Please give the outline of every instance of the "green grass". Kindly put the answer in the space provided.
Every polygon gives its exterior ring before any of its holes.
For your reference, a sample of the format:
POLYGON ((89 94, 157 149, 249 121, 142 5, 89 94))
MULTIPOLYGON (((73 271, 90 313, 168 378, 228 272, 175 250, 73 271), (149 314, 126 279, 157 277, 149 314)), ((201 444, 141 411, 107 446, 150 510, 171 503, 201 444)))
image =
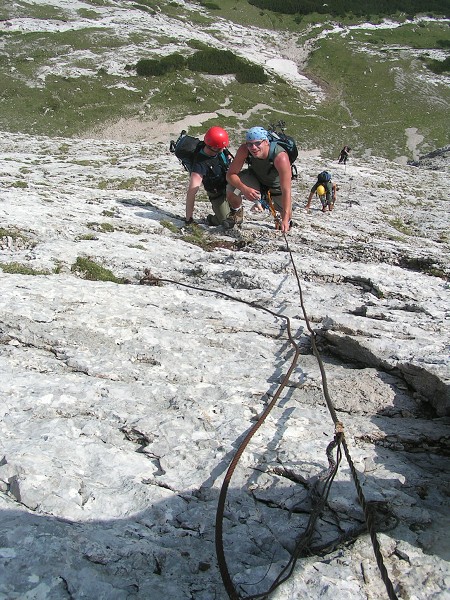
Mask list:
POLYGON ((81 8, 77 9, 77 13, 81 18, 90 19, 94 19, 101 18, 102 14, 97 11, 89 9, 81 8))
MULTIPOLYGON (((239 0, 221 0, 217 3, 219 6, 219 10, 215 9, 211 9, 209 14, 211 19, 215 19, 219 17, 244 25, 278 30, 281 29, 296 29, 297 26, 292 15, 286 15, 268 10, 262 10, 257 7, 250 5, 248 2, 239 0)), ((163 9, 165 13, 168 9, 163 9)))
POLYGON ((0 238, 9 236, 13 239, 21 238, 26 239, 24 235, 14 229, 8 229, 1 227, 0 228, 0 238))
MULTIPOLYGON (((308 74, 324 87, 328 99, 313 107, 309 94, 299 92, 271 72, 265 84, 223 82, 220 78, 193 72, 184 67, 157 77, 138 77, 130 67, 127 77, 108 75, 102 62, 104 52, 115 48, 119 56, 121 47, 131 43, 146 44, 145 34, 135 33, 128 39, 115 36, 113 32, 99 27, 57 33, 0 33, 4 46, 0 55, 1 101, 0 129, 55 136, 77 136, 118 118, 139 118, 145 109, 144 119, 164 118, 173 122, 187 115, 212 112, 221 106, 229 106, 237 115, 249 112, 259 103, 271 107, 252 113, 251 122, 238 117, 214 118, 188 131, 194 135, 202 134, 211 125, 226 126, 234 148, 240 143, 242 129, 254 124, 267 125, 282 118, 287 124, 287 131, 297 139, 300 150, 320 148, 323 154, 335 157, 345 142, 353 147, 353 156, 360 156, 369 148, 372 154, 393 158, 402 155, 413 158, 407 146, 406 128, 416 127, 425 140, 417 149, 423 154, 448 143, 445 126, 450 100, 448 78, 433 75, 427 66, 436 67, 425 58, 427 48, 448 48, 450 43, 448 23, 423 23, 417 24, 406 23, 397 29, 354 31, 348 36, 333 35, 319 42, 307 65, 308 74), (79 77, 48 76, 43 83, 38 79, 39 69, 53 61, 87 69, 92 72, 79 77), (398 48, 408 46, 423 50, 423 57, 407 57, 398 48), (136 91, 117 86, 124 83, 136 91), (427 84, 427 74, 434 84, 427 84)), ((249 25, 296 32, 301 43, 329 25, 327 15, 285 15, 258 8, 237 0, 224 0, 209 9, 205 0, 206 15, 188 12, 190 20, 215 30, 218 17, 249 25)), ((33 4, 35 18, 68 18, 62 10, 33 4)), ((157 4, 161 11, 178 19, 183 19, 183 9, 178 3, 163 1, 157 4)), ((144 183, 139 180, 98 182, 106 188, 137 189, 144 183)), ((107 0, 91 0, 92 12, 98 7, 111 5, 107 0)), ((192 50, 205 50, 204 44, 191 40, 186 43, 192 50)), ((174 40, 162 33, 155 41, 162 46, 174 40)), ((134 0, 143 7, 153 11, 153 0, 134 0)), ((178 39, 180 55, 186 56, 184 43, 178 39)), ((13 9, 1 8, 6 19, 13 9)), ((346 24, 356 20, 346 16, 341 21, 346 24)), ((124 69, 130 57, 123 56, 124 69)))
POLYGON ((402 267, 427 274, 433 276, 438 277, 447 281, 449 280, 449 275, 445 271, 435 264, 431 258, 413 257, 409 257, 405 256, 401 259, 400 263, 402 267))
POLYGON ((162 227, 167 229, 173 233, 179 233, 180 231, 180 229, 175 225, 171 222, 163 219, 163 220, 160 221, 160 223, 162 227))
POLYGON ((145 3, 145 0, 143 2, 142 0, 139 2, 137 2, 133 4, 133 7, 143 11, 148 12, 151 14, 155 14, 155 11, 149 5, 145 3))
POLYGON ((328 100, 319 108, 317 117, 305 120, 304 131, 315 141, 322 138, 321 147, 327 149, 330 153, 344 142, 352 147, 355 154, 360 155, 368 148, 372 148, 374 154, 391 158, 402 155, 408 155, 406 128, 416 127, 425 140, 421 150, 421 154, 443 146, 448 143, 447 134, 442 124, 447 121, 450 102, 450 89, 445 80, 428 85, 418 77, 424 74, 424 65, 419 60, 394 52, 384 52, 385 56, 375 58, 359 50, 358 44, 335 38, 329 38, 322 41, 319 48, 312 54, 308 64, 308 73, 319 76, 323 84, 328 86, 328 100))
POLYGON ((149 250, 146 247, 141 244, 129 244, 128 247, 131 248, 145 251, 149 250))
POLYGON ((114 217, 118 216, 118 210, 115 206, 113 209, 106 209, 102 211, 102 216, 109 217, 114 217))
POLYGON ((20 240, 28 247, 32 247, 36 244, 28 236, 24 234, 19 230, 15 228, 6 228, 0 227, 0 238, 5 238, 10 237, 13 241, 20 240))
POLYGON ((179 53, 175 53, 156 59, 141 58, 134 67, 138 76, 153 77, 160 77, 169 73, 178 72, 187 68, 191 71, 195 72, 215 75, 236 74, 236 80, 240 83, 266 83, 268 79, 263 68, 237 56, 232 51, 212 48, 203 48, 198 50, 186 58, 179 53))
POLYGON ((84 30, 49 33, 3 34, 4 53, 0 56, 0 75, 2 82, 0 97, 2 108, 0 115, 0 128, 11 131, 25 131, 36 134, 74 135, 125 111, 135 112, 135 105, 143 100, 139 93, 112 86, 122 83, 122 78, 105 74, 97 74, 101 65, 101 56, 104 50, 121 47, 127 41, 118 39, 108 30, 91 28, 84 30), (53 61, 68 61, 74 67, 91 69, 92 74, 79 77, 67 77, 47 76, 44 84, 38 79, 39 69, 53 61), (74 59, 74 52, 90 50, 95 57, 74 59), (15 71, 11 73, 8 56, 14 56, 15 71))
POLYGON ((390 45, 397 46, 404 46, 419 49, 439 48, 443 46, 438 42, 445 39, 450 40, 450 31, 446 22, 428 22, 424 21, 420 24, 406 23, 399 27, 391 29, 383 29, 360 31, 353 31, 352 36, 356 42, 373 44, 381 47, 390 45))
POLYGON ((314 11, 331 16, 336 19, 340 19, 348 15, 354 15, 368 19, 375 14, 380 14, 384 16, 391 16, 400 13, 411 15, 427 12, 432 12, 439 15, 449 15, 449 8, 447 0, 391 0, 387 3, 379 0, 367 0, 363 3, 359 0, 341 0, 337 2, 324 3, 320 0, 280 0, 248 0, 251 4, 264 9, 270 9, 281 13, 305 15, 314 11))
POLYGON ((415 233, 413 229, 408 225, 404 223, 402 219, 398 217, 395 218, 388 221, 391 226, 398 231, 403 234, 409 236, 415 235, 415 233))
POLYGON ((89 228, 99 232, 106 233, 111 233, 115 231, 115 227, 111 224, 106 222, 101 223, 91 222, 87 224, 89 228))
MULTIPOLYGON (((219 79, 205 78, 201 75, 186 70, 178 73, 170 73, 158 79, 158 87, 152 96, 151 106, 148 110, 147 118, 151 118, 152 114, 164 114, 168 121, 179 119, 181 115, 187 115, 200 112, 211 112, 211 106, 224 105, 231 94, 233 111, 241 114, 251 110, 258 103, 268 103, 273 109, 264 109, 258 114, 254 116, 254 122, 268 124, 283 117, 291 127, 297 123, 300 130, 302 122, 302 118, 286 116, 286 112, 296 115, 299 111, 299 95, 291 86, 283 82, 279 78, 271 76, 266 85, 252 83, 223 85, 219 79)), ((189 133, 193 135, 202 134, 205 130, 214 125, 224 126, 223 118, 217 117, 204 122, 201 126, 190 128, 189 133)), ((241 135, 242 124, 238 117, 231 116, 226 119, 226 127, 233 141, 233 130, 239 130, 239 136, 241 135)), ((241 138, 236 136, 235 145, 241 142, 241 138)))
POLYGON ((28 187, 28 183, 25 181, 21 180, 17 180, 11 184, 11 187, 15 188, 19 188, 24 189, 28 187))
POLYGON ((0 7, 0 19, 6 19, 12 16, 19 17, 27 17, 37 19, 44 19, 67 20, 69 15, 62 8, 53 6, 46 4, 31 3, 25 2, 21 3, 5 2, 4 5, 0 7), (8 4, 14 5, 8 7, 8 4))
POLYGON ((124 279, 116 277, 112 272, 112 271, 100 265, 91 259, 84 257, 77 257, 76 262, 71 267, 71 272, 78 274, 81 278, 92 281, 109 281, 120 284, 124 283, 124 279))
POLYGON ((177 236, 183 241, 199 247, 208 252, 210 252, 217 248, 234 248, 234 242, 224 240, 220 240, 209 234, 195 223, 183 228, 178 227, 170 221, 165 220, 161 220, 161 226, 177 236))
POLYGON ((37 270, 30 267, 21 263, 15 262, 9 263, 0 263, 0 268, 3 272, 11 274, 30 275, 34 276, 41 275, 49 275, 51 271, 45 270, 37 270))
POLYGON ((217 248, 234 248, 234 242, 225 240, 220 240, 210 235, 203 229, 195 224, 193 224, 187 227, 181 238, 185 242, 198 246, 204 250, 210 252, 217 248))
POLYGON ((95 241, 99 239, 95 234, 84 234, 76 237, 76 241, 95 241))
POLYGON ((109 86, 121 82, 120 77, 104 76, 100 78, 83 76, 78 78, 68 79, 57 77, 47 77, 45 88, 29 88, 21 81, 3 73, 4 90, 0 94, 2 110, 0 114, 0 128, 7 131, 25 131, 32 134, 73 136, 114 117, 135 114, 136 102, 141 100, 138 94, 122 88, 109 90, 109 86), (22 98, 21 104, 16 103, 18 96, 22 98))

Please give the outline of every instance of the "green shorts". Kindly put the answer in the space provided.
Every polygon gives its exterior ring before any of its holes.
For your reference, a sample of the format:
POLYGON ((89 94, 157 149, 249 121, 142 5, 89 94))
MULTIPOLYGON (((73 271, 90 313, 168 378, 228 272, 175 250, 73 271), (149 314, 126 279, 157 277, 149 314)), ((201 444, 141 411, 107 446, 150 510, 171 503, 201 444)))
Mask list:
MULTIPOLYGON (((247 186, 259 192, 261 191, 261 184, 255 175, 252 171, 248 169, 243 169, 238 175, 242 182, 247 186)), ((276 209, 280 211, 282 210, 281 194, 281 190, 277 188, 269 188, 271 195, 273 201, 276 209)), ((227 190, 233 192, 237 188, 235 188, 228 183, 227 190)))
POLYGON ((230 212, 230 206, 227 200, 226 195, 226 190, 222 190, 224 191, 219 194, 213 193, 209 194, 208 192, 209 199, 211 203, 214 214, 219 224, 221 224, 228 216, 230 212))

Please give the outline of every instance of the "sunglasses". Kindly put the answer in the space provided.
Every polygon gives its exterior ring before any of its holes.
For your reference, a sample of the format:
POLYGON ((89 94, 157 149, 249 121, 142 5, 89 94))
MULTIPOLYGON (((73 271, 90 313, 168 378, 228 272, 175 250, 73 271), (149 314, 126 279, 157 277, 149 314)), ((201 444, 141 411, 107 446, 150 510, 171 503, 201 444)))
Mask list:
POLYGON ((265 140, 261 140, 259 141, 252 141, 246 142, 246 145, 249 149, 250 148, 253 146, 255 146, 259 148, 261 145, 265 140))
POLYGON ((222 148, 213 147, 208 145, 206 146, 212 151, 218 153, 222 151, 222 148))

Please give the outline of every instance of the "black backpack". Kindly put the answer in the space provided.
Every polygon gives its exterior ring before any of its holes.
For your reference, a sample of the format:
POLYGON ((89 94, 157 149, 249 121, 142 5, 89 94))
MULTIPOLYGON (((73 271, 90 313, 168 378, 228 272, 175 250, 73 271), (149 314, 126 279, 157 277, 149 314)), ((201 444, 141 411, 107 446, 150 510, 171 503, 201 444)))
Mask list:
POLYGON ((187 135, 184 129, 176 141, 171 140, 169 150, 179 159, 185 170, 191 173, 198 154, 205 144, 198 138, 187 135))
POLYGON ((318 182, 321 183, 326 183, 330 181, 331 181, 332 177, 330 173, 327 171, 322 171, 317 177, 318 182))
POLYGON ((277 146, 280 146, 288 155, 291 165, 292 179, 298 178, 297 169, 294 163, 298 156, 298 149, 294 138, 285 134, 284 131, 285 121, 280 121, 275 125, 270 125, 268 132, 270 145, 269 158, 272 163, 275 157, 275 151, 277 146))
MULTIPOLYGON (((226 147, 216 156, 208 158, 202 154, 198 162, 207 162, 207 168, 206 173, 203 179, 203 185, 206 191, 211 192, 219 192, 225 189, 227 184, 226 179, 226 173, 233 156, 226 147)), ((205 143, 198 138, 187 135, 184 129, 176 141, 171 140, 169 150, 179 159, 185 170, 191 173, 201 150, 205 147, 205 143)))

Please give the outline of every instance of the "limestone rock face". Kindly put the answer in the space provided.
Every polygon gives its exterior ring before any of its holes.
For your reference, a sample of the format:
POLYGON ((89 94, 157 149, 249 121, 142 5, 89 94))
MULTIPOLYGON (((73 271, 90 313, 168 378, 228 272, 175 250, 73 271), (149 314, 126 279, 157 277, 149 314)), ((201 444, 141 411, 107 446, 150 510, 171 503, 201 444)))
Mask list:
MULTIPOLYGON (((308 213, 303 208, 312 177, 324 159, 302 155, 294 188, 294 227, 286 237, 274 230, 270 214, 253 215, 246 204, 243 228, 226 233, 204 225, 209 203, 198 201, 195 216, 199 224, 187 229, 183 221, 186 178, 176 160, 159 144, 66 140, 64 155, 59 154, 60 140, 5 134, 1 137, 0 366, 0 512, 2 518, 0 596, 6 598, 159 598, 209 600, 227 597, 218 569, 214 539, 218 497, 226 470, 240 442, 273 397, 293 360, 286 316, 300 356, 278 401, 244 452, 230 483, 223 525, 225 553, 232 580, 243 596, 265 592, 283 569, 305 528, 314 505, 314 492, 328 467, 326 451, 335 430, 323 393, 323 380, 300 301, 298 275, 305 311, 325 368, 326 386, 341 423, 363 493, 372 509, 386 566, 399 598, 448 598, 448 419, 449 407, 448 306, 448 242, 442 217, 446 200, 438 192, 449 187, 448 170, 429 171, 373 159, 353 159, 344 172, 336 170, 340 191, 334 212, 324 215, 316 204, 308 213), (111 271, 108 282, 86 277, 81 258, 111 271), (98 184, 135 178, 133 190, 98 184), (400 219, 408 222, 414 236, 394 229, 400 219), (95 166, 79 165, 79 156, 95 156, 95 166), (27 187, 13 185, 25 167, 27 187), (401 189, 405 204, 393 189, 401 189)), ((291 577, 273 593, 273 598, 386 598, 348 463, 343 457, 306 553, 301 553, 291 577)))

